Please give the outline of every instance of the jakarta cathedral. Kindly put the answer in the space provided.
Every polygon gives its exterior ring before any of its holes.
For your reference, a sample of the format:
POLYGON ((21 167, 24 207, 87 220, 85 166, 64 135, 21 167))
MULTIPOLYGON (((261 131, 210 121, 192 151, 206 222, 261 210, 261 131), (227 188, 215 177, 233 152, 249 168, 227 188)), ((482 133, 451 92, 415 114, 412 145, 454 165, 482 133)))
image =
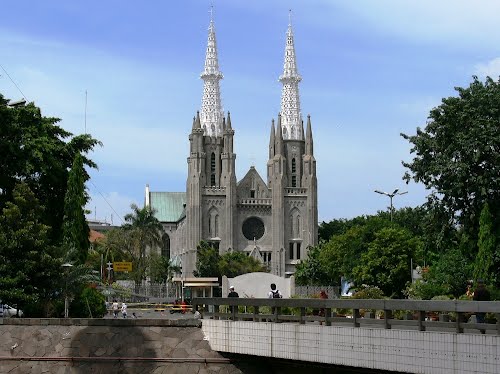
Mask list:
POLYGON ((215 28, 212 18, 208 30, 208 39, 204 69, 200 75, 203 82, 203 92, 201 109, 194 118, 189 136, 190 151, 187 161, 188 171, 186 192, 153 192, 147 184, 145 194, 145 204, 155 210, 155 215, 164 227, 162 254, 169 257, 173 263, 182 267, 182 276, 191 277, 196 266, 197 245, 203 240, 212 244, 222 254, 232 251, 242 251, 264 263, 271 273, 283 277, 294 275, 296 264, 306 257, 309 247, 317 244, 318 231, 317 182, 310 115, 307 118, 305 129, 300 105, 299 86, 301 79, 297 67, 292 26, 290 22, 286 34, 283 72, 279 79, 282 84, 281 106, 277 121, 272 119, 268 147, 267 178, 263 179, 252 165, 242 180, 237 181, 235 170, 236 151, 233 146, 238 124, 232 124, 229 112, 225 115, 222 106, 220 84, 223 75, 219 68, 215 28))

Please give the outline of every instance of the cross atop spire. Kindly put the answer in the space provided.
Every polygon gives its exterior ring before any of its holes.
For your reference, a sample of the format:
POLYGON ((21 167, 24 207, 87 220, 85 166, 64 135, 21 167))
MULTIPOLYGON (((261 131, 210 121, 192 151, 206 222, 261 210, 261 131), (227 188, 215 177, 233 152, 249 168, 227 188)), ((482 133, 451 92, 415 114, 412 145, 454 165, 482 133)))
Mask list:
POLYGON ((289 23, 286 35, 286 39, 283 74, 278 78, 283 85, 281 100, 281 109, 280 113, 282 117, 281 129, 283 134, 283 139, 294 139, 303 140, 303 135, 301 130, 302 116, 300 106, 299 89, 298 85, 302 78, 298 73, 294 43, 293 31, 291 21, 291 9, 289 15, 289 23))
POLYGON ((210 136, 221 136, 223 131, 222 121, 224 116, 221 99, 219 81, 223 79, 223 75, 219 68, 216 38, 213 17, 213 5, 210 11, 210 20, 205 62, 203 71, 200 76, 204 83, 201 113, 201 126, 204 130, 205 135, 210 136))

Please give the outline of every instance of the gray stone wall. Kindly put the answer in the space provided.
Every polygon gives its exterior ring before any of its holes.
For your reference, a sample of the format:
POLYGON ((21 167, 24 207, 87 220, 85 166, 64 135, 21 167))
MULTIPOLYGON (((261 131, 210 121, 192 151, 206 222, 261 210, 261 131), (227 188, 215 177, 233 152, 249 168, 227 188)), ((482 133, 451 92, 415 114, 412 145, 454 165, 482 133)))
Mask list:
POLYGON ((39 319, 0 319, 0 373, 154 373, 242 373, 217 352, 211 349, 201 330, 199 320, 145 320, 39 319))

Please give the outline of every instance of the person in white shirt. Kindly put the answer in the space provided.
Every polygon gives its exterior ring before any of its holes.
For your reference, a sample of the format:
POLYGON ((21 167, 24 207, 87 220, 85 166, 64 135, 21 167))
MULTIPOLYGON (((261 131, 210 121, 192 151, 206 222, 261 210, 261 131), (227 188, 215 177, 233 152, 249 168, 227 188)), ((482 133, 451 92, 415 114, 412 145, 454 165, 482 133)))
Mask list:
POLYGON ((123 318, 126 318, 127 316, 127 304, 126 306, 125 302, 123 302, 121 308, 121 310, 123 318))
POLYGON ((268 294, 268 298, 282 298, 282 295, 280 291, 276 289, 276 284, 273 283, 269 286, 271 287, 271 291, 268 294))
POLYGON ((115 300, 114 299, 112 306, 113 314, 114 318, 117 318, 119 310, 118 302, 115 300))

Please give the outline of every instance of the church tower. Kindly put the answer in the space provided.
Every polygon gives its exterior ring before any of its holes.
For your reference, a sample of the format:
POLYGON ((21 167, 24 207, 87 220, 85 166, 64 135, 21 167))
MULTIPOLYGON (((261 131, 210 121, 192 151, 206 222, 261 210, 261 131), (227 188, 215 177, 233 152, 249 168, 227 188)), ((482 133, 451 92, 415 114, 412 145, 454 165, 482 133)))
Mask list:
POLYGON ((295 50, 293 30, 290 21, 286 34, 286 38, 283 73, 279 78, 282 85, 281 107, 276 130, 272 121, 269 150, 268 171, 268 186, 272 193, 272 216, 273 250, 272 272, 282 276, 293 273, 296 264, 306 257, 309 247, 317 244, 317 235, 318 229, 316 163, 313 153, 313 142, 310 116, 308 116, 307 129, 305 137, 299 95, 299 83, 302 79, 298 72, 295 50))
POLYGON ((277 120, 272 120, 269 142, 267 168, 267 184, 254 166, 250 166, 246 174, 237 182, 235 169, 236 155, 234 151, 234 139, 235 133, 230 113, 224 114, 221 97, 220 82, 223 78, 219 65, 214 21, 210 18, 204 68, 200 76, 203 82, 201 109, 194 116, 189 137, 188 173, 185 192, 152 192, 147 188, 145 201, 154 209, 165 230, 163 252, 170 254, 172 263, 182 266, 183 277, 191 277, 196 267, 197 247, 202 240, 208 242, 222 254, 233 251, 243 252, 261 262, 270 273, 285 277, 294 275, 296 265, 306 258, 309 247, 317 244, 318 228, 316 162, 313 151, 313 137, 310 116, 307 116, 307 126, 305 131, 300 105, 299 84, 302 79, 298 72, 293 32, 291 21, 287 28, 283 70, 279 78, 282 85, 281 105, 277 120))
POLYGON ((235 160, 236 156, 233 152, 233 143, 234 133, 229 112, 226 120, 223 112, 220 89, 220 80, 224 78, 219 66, 214 22, 211 18, 208 30, 208 38, 204 68, 200 76, 203 81, 203 92, 201 109, 193 120, 192 130, 189 137, 190 145, 190 154, 188 158, 188 173, 186 195, 186 252, 183 258, 183 273, 191 275, 196 266, 196 247, 202 239, 208 241, 222 252, 230 250, 234 247, 234 219, 236 203, 236 187, 235 160))

